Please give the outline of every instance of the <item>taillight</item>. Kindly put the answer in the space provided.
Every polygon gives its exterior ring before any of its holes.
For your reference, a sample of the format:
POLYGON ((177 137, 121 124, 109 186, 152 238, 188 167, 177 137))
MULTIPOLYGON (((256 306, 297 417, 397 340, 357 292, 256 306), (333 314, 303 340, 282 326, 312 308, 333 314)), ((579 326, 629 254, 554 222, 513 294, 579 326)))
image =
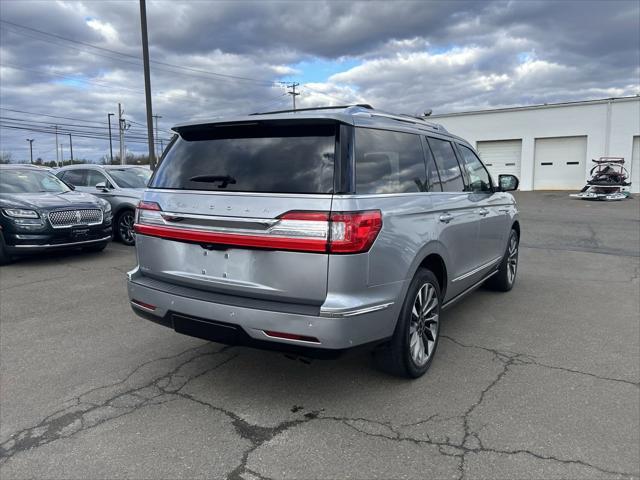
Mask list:
POLYGON ((382 216, 379 210, 372 211, 332 213, 330 217, 331 230, 330 228, 329 251, 332 253, 359 253, 368 251, 373 244, 382 227, 382 216))
POLYGON ((245 229, 222 228, 218 229, 214 227, 206 229, 172 222, 172 214, 162 211, 157 202, 142 202, 138 205, 135 228, 136 233, 145 235, 204 244, 217 244, 238 247, 306 252, 346 254, 366 252, 370 249, 382 226, 381 211, 339 212, 333 213, 313 211, 289 211, 280 216, 265 230, 249 231, 245 229))
POLYGON ((159 204, 155 202, 141 200, 138 204, 136 208, 135 221, 136 224, 141 223, 153 223, 160 224, 164 223, 160 213, 162 210, 159 204))

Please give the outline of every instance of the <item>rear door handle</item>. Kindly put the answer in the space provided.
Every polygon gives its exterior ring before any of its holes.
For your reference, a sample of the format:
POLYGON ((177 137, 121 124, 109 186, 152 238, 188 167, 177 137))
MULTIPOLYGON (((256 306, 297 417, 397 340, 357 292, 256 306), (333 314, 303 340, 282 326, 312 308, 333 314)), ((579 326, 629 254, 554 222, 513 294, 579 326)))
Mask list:
POLYGON ((478 211, 479 215, 483 216, 483 217, 488 215, 490 213, 488 209, 484 208, 482 208, 478 211))
POLYGON ((442 213, 439 218, 440 222, 441 222, 448 224, 452 219, 453 221, 453 217, 451 214, 447 213, 442 213))

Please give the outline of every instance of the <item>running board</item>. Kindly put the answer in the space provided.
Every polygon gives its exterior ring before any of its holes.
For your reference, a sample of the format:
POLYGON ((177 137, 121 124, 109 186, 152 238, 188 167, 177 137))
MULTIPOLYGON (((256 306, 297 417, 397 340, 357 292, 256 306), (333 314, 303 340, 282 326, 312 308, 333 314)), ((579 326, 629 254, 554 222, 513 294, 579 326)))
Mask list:
POLYGON ((468 294, 471 293, 481 286, 483 283, 494 275, 498 273, 499 269, 497 269, 492 272, 459 294, 442 305, 441 309, 443 310, 449 307, 455 303, 459 300, 463 298, 468 294))

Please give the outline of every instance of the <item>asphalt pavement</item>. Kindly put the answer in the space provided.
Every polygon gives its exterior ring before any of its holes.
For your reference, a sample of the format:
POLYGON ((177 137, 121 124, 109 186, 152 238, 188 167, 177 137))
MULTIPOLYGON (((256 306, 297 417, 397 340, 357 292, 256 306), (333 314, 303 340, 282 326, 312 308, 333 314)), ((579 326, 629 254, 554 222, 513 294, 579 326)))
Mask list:
POLYGON ((70 253, 30 258, 0 269, 0 474, 3 480, 23 478, 71 479, 162 478, 412 479, 639 478, 640 470, 640 200, 606 203, 570 199, 565 193, 518 193, 523 231, 517 285, 507 295, 481 289, 443 314, 442 337, 432 369, 415 382, 394 378, 375 370, 366 351, 337 360, 306 363, 275 353, 221 345, 190 338, 136 317, 129 309, 124 273, 135 265, 135 251, 115 242, 100 254, 70 253))

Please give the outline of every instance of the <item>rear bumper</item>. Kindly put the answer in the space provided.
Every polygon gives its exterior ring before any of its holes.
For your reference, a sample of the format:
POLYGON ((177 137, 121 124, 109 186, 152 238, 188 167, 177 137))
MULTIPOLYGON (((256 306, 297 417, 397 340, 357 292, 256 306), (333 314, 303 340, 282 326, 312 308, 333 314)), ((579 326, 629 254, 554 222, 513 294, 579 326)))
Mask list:
POLYGON ((170 288, 154 288, 140 281, 140 275, 135 271, 129 274, 128 293, 133 311, 142 317, 173 329, 180 333, 226 344, 248 345, 253 347, 297 352, 308 356, 329 356, 351 348, 380 341, 390 337, 395 326, 396 313, 394 308, 381 308, 373 311, 364 309, 359 313, 350 312, 344 316, 325 316, 259 309, 208 301, 184 295, 184 289, 178 295, 170 288), (272 331, 315 338, 318 342, 272 338, 266 331, 272 331))

